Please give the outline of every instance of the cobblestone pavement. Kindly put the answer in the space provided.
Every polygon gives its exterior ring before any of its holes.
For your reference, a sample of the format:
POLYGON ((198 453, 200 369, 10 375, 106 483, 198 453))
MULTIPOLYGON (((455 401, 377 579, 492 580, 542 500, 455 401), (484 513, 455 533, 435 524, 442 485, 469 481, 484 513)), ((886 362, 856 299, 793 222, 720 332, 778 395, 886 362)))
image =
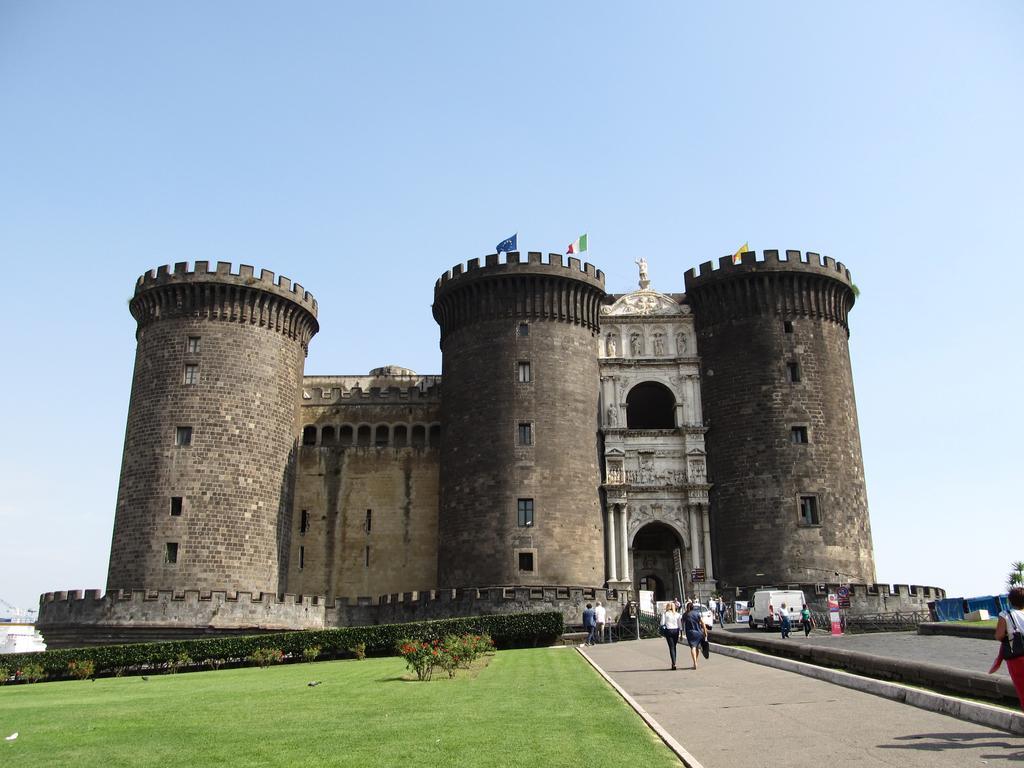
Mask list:
MULTIPOLYGON (((803 632, 794 630, 789 639, 795 643, 821 645, 887 657, 937 664, 974 672, 987 672, 995 658, 999 647, 996 641, 992 640, 930 635, 918 635, 913 632, 899 632, 843 635, 834 637, 823 631, 814 631, 809 638, 804 638, 803 632)), ((727 625, 725 629, 741 637, 751 631, 742 625, 727 625)), ((1008 677, 1005 664, 998 673, 1008 677)))
POLYGON ((762 767, 813 768, 832 765, 911 768, 980 766, 1024 761, 1024 738, 807 677, 712 653, 711 659, 701 661, 699 670, 669 671, 666 645, 661 638, 592 646, 584 651, 706 768, 762 767))

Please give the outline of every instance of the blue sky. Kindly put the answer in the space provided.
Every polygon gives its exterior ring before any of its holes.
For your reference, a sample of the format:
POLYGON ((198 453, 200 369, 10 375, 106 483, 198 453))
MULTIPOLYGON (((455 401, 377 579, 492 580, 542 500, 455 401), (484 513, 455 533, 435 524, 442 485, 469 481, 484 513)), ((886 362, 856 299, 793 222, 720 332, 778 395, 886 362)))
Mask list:
POLYGON ((433 281, 453 264, 491 252, 498 241, 518 231, 520 249, 561 252, 583 231, 612 292, 635 288, 635 258, 646 256, 656 290, 683 291, 683 271, 739 247, 816 250, 847 263, 862 294, 851 316, 851 345, 879 580, 945 586, 953 594, 987 594, 1002 587, 1010 561, 1024 559, 1018 535, 1021 447, 1019 306, 1024 54, 1024 7, 1018 1, 971 3, 655 3, 635 8, 593 3, 484 3, 0 2, 0 251, 7 280, 3 433, 0 443, 0 599, 31 608, 43 590, 104 586, 134 352, 134 324, 125 307, 138 274, 175 261, 222 260, 272 269, 300 282, 319 298, 321 329, 307 360, 307 374, 354 374, 391 362, 425 373, 440 372, 437 328, 430 315, 433 281))

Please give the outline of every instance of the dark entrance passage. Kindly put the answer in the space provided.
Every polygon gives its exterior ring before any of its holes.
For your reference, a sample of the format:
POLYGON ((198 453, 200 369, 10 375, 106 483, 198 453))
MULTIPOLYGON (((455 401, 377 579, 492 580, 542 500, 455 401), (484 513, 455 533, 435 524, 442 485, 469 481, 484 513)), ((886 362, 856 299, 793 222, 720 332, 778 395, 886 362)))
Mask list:
POLYGON ((627 428, 632 429, 675 429, 675 399, 671 391, 665 386, 656 382, 643 382, 632 388, 627 396, 627 428))
POLYGON ((682 556, 682 544, 676 532, 668 525, 658 522, 652 522, 639 530, 635 536, 631 550, 634 571, 638 590, 652 590, 656 601, 667 600, 677 597, 682 598, 679 585, 679 579, 675 569, 673 552, 678 547, 682 556))

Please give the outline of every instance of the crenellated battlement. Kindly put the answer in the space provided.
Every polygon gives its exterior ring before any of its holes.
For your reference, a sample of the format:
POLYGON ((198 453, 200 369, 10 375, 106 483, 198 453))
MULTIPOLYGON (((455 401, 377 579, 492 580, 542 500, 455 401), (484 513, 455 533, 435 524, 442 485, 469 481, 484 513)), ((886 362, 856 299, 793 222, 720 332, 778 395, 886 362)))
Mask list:
POLYGON ((731 256, 720 257, 717 267, 709 261, 685 273, 686 295, 693 308, 698 331, 720 323, 730 323, 742 318, 771 315, 787 318, 808 317, 830 321, 842 326, 849 333, 848 314, 856 299, 850 272, 843 264, 829 257, 821 257, 818 253, 787 250, 783 258, 778 250, 766 250, 760 259, 756 252, 744 252, 740 264, 734 264, 731 256))
POLYGON ((731 255, 720 257, 717 264, 711 261, 704 262, 699 267, 686 271, 685 278, 687 291, 709 281, 724 279, 740 274, 771 272, 801 272, 820 275, 834 278, 852 286, 852 278, 850 272, 843 264, 828 256, 823 257, 815 252, 802 253, 798 250, 786 250, 782 256, 778 250, 764 250, 759 258, 756 250, 742 253, 740 264, 734 264, 731 255))
POLYGON ((311 406, 368 404, 419 403, 440 403, 440 375, 414 375, 364 376, 306 376, 303 380, 303 406, 311 406))
POLYGON ((460 281, 498 274, 521 274, 560 275, 585 280, 602 289, 604 289, 605 274, 589 262, 581 263, 579 258, 570 256, 566 260, 561 253, 548 253, 546 260, 541 252, 528 252, 526 260, 522 261, 520 251, 500 254, 490 254, 485 257, 483 266, 478 258, 471 259, 464 265, 460 263, 444 273, 435 283, 435 299, 441 290, 451 282, 460 281))
POLYGON ((173 269, 167 264, 142 274, 136 281, 135 296, 155 286, 194 283, 213 283, 248 287, 267 291, 288 299, 304 307, 315 317, 317 313, 317 303, 313 295, 300 284, 292 282, 287 276, 276 276, 273 271, 262 269, 257 277, 253 266, 240 264, 237 272, 232 272, 232 264, 228 262, 218 262, 212 272, 208 261, 196 261, 192 270, 188 270, 188 262, 178 262, 173 265, 173 269))

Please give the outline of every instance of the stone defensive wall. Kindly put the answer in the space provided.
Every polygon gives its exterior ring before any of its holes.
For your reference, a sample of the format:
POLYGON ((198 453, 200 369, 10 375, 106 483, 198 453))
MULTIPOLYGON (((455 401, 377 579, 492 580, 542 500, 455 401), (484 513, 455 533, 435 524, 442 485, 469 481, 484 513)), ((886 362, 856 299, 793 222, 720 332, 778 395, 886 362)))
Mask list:
POLYGON ((851 273, 841 262, 814 252, 802 253, 798 250, 786 250, 784 259, 778 250, 764 250, 760 260, 754 251, 743 252, 741 264, 734 264, 731 256, 720 257, 717 267, 710 260, 684 274, 687 295, 693 306, 699 328, 710 326, 736 316, 737 309, 745 316, 770 314, 795 317, 811 316, 836 322, 848 330, 848 314, 855 300, 851 273))
POLYGON ((316 299, 299 284, 263 268, 257 277, 253 266, 241 264, 235 274, 229 262, 218 262, 212 272, 208 261, 196 261, 192 270, 188 270, 188 262, 176 262, 173 267, 161 266, 138 277, 129 309, 141 327, 169 316, 190 316, 251 324, 268 327, 300 341, 304 350, 319 328, 316 318, 318 309, 316 299))
POLYGON ((437 375, 381 376, 304 376, 303 381, 303 406, 353 405, 368 402, 381 404, 419 402, 440 402, 440 391, 441 377, 437 375))
POLYGON ((275 631, 324 628, 324 597, 223 591, 183 590, 117 590, 103 594, 101 590, 47 592, 41 596, 37 624, 49 648, 59 648, 156 640, 188 639, 214 635, 241 635, 275 631))
POLYGON ((124 590, 105 593, 100 590, 52 591, 41 596, 37 625, 49 648, 60 648, 274 632, 415 622, 457 617, 514 613, 562 612, 568 625, 580 625, 585 605, 599 600, 606 605, 617 604, 607 590, 572 586, 506 587, 498 586, 478 589, 438 590, 398 593, 378 597, 337 598, 331 603, 324 596, 193 590, 124 590))
POLYGON ((482 266, 479 258, 470 259, 465 265, 459 264, 443 274, 435 283, 434 317, 440 326, 442 347, 447 335, 468 323, 504 318, 558 320, 582 325, 595 332, 599 329, 599 308, 604 295, 605 273, 573 256, 564 261, 562 254, 550 253, 545 261, 541 252, 528 252, 526 261, 522 261, 519 251, 505 254, 489 254, 482 266))
MULTIPOLYGON (((874 583, 870 584, 858 583, 842 585, 835 583, 802 583, 775 586, 753 587, 743 590, 749 596, 757 589, 789 589, 802 590, 811 610, 828 611, 827 598, 828 594, 836 594, 840 586, 846 586, 850 592, 850 609, 845 609, 851 614, 876 614, 928 610, 928 603, 946 596, 945 589, 932 586, 874 583)), ((727 596, 735 595, 735 590, 725 590, 727 596)))

